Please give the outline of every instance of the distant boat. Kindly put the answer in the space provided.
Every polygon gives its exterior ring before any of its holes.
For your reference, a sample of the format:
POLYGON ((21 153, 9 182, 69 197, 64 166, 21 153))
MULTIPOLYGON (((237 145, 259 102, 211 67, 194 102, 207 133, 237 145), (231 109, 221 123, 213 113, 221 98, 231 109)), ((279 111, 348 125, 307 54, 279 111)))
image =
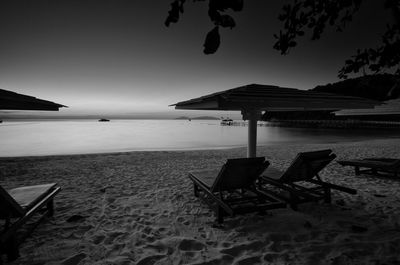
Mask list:
POLYGON ((0 124, 1 123, 4 121, 0 120, 0 124))
POLYGON ((108 122, 111 120, 103 118, 98 120, 100 122, 108 122))
POLYGON ((233 125, 233 120, 228 118, 226 119, 222 119, 220 125, 225 126, 229 126, 233 125))

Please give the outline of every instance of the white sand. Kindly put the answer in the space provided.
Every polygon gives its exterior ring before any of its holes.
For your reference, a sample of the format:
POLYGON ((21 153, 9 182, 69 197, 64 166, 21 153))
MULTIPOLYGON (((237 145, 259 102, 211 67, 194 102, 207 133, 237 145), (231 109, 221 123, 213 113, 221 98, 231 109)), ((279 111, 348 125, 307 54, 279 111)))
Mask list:
MULTIPOLYGON (((227 158, 245 157, 245 148, 228 150, 169 152, 139 152, 93 155, 62 156, 0 159, 0 184, 6 188, 52 182, 58 182, 63 189, 55 198, 55 216, 40 224, 32 234, 20 247, 21 258, 9 264, 69 264, 277 264, 400 264, 400 180, 361 175, 355 176, 352 168, 344 168, 334 162, 321 174, 325 180, 357 189, 358 195, 349 195, 334 191, 332 205, 311 203, 303 204, 297 213, 289 208, 269 211, 267 215, 249 214, 226 219, 223 228, 215 228, 213 212, 198 199, 193 196, 192 184, 187 177, 187 171, 211 167, 220 167, 227 158), (359 231, 354 226, 364 227, 367 231, 359 231), (75 216, 73 221, 66 221, 75 216)), ((375 156, 382 156, 399 158, 400 139, 335 144, 281 145, 258 148, 258 156, 264 156, 276 167, 285 169, 298 152, 331 148, 338 155, 338 159, 375 156)))

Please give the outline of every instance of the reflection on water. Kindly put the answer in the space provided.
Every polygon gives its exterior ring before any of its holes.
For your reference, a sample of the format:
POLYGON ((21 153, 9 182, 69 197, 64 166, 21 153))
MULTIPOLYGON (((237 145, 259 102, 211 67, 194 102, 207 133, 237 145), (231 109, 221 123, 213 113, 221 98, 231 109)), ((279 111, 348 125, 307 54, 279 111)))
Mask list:
MULTIPOLYGON (((157 120, 115 120, 105 123, 98 122, 94 120, 72 120, 68 121, 6 122, 0 125, 0 156, 50 155, 57 154, 99 153, 108 152, 148 150, 177 150, 221 148, 247 146, 247 127, 238 126, 220 126, 218 121, 157 120)), ((393 137, 398 137, 398 132, 380 130, 347 130, 273 127, 258 127, 258 145, 265 145, 289 142, 294 143, 326 143, 348 141, 355 141, 393 137)))

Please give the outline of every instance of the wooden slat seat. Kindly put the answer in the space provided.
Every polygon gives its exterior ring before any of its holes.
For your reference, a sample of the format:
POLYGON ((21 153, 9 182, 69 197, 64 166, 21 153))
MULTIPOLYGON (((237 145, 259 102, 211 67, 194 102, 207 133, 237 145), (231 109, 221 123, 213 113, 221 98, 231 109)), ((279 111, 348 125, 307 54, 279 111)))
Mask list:
POLYGON ((9 190, 7 191, 10 195, 20 206, 26 210, 28 210, 32 208, 39 201, 49 193, 57 184, 55 183, 52 183, 48 184, 38 185, 32 186, 28 186, 20 187, 9 190))

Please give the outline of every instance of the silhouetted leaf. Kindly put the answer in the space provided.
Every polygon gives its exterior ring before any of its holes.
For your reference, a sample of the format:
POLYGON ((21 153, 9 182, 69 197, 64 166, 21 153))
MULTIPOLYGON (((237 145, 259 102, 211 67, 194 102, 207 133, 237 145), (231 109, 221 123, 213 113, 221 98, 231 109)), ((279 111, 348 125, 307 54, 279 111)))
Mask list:
POLYGON ((202 51, 206 54, 212 54, 216 52, 218 50, 220 43, 219 27, 217 26, 216 26, 207 34, 205 42, 203 46, 204 46, 204 51, 202 51))
POLYGON ((209 9, 208 12, 208 14, 211 20, 217 24, 219 24, 219 22, 221 19, 221 15, 217 10, 213 9, 209 9))
POLYGON ((227 15, 222 15, 220 19, 220 25, 223 27, 230 27, 232 29, 236 25, 234 20, 231 16, 227 15))
POLYGON ((171 8, 169 12, 168 12, 169 14, 166 19, 165 24, 167 27, 171 24, 169 23, 174 23, 178 22, 179 18, 179 14, 180 10, 184 11, 183 10, 183 7, 181 8, 178 0, 175 1, 171 3, 171 8))

